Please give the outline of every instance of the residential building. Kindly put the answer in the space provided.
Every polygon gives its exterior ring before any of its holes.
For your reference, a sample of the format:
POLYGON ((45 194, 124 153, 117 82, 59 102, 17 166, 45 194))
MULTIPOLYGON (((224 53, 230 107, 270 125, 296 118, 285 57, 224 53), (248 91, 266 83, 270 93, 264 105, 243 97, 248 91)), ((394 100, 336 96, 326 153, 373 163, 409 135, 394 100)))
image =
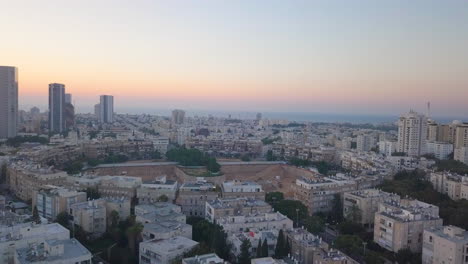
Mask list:
POLYGON ((309 214, 313 214, 319 212, 329 212, 333 207, 333 202, 336 196, 334 195, 339 195, 344 192, 356 190, 357 188, 357 184, 355 180, 342 176, 331 176, 329 177, 318 177, 310 178, 302 177, 296 180, 296 184, 294 190, 294 199, 301 201, 308 207, 309 214))
POLYGON ((70 239, 60 240, 44 240, 39 243, 31 244, 24 248, 16 249, 14 263, 17 264, 64 264, 69 263, 88 264, 92 264, 92 255, 90 251, 82 245, 79 241, 74 238, 70 239))
POLYGON ((104 197, 120 197, 118 198, 124 197, 128 199, 131 199, 136 196, 136 190, 141 186, 142 182, 141 178, 137 177, 125 176, 100 176, 100 183, 98 187, 99 193, 104 197))
POLYGON ((87 197, 85 192, 71 191, 67 189, 61 187, 53 186, 48 185, 33 194, 32 204, 33 208, 37 207, 39 215, 50 220, 55 220, 57 215, 63 212, 69 212, 70 206, 76 203, 85 202, 87 197))
POLYGON ((17 249, 27 248, 30 244, 37 244, 45 240, 65 240, 70 238, 70 234, 69 230, 57 223, 42 225, 38 225, 31 223, 23 223, 10 226, 0 226, 0 263, 11 263, 14 261, 15 253, 17 249))
POLYGON ((156 222, 144 223, 144 228, 142 232, 142 236, 144 241, 156 239, 167 239, 178 236, 182 236, 187 238, 192 239, 192 226, 185 223, 180 222, 176 221, 165 221, 163 222, 156 222))
POLYGON ((214 184, 209 182, 203 181, 198 181, 196 182, 187 182, 181 185, 179 189, 179 193, 176 200, 176 204, 180 205, 184 214, 188 216, 194 216, 205 217, 205 205, 207 201, 214 201, 218 196, 218 192, 217 192, 214 184))
POLYGON ((374 227, 374 241, 382 247, 393 252, 397 252, 402 249, 408 249, 415 253, 419 253, 422 251, 423 239, 423 230, 430 227, 438 227, 442 226, 442 220, 439 216, 439 207, 416 200, 403 199, 399 202, 383 202, 379 204, 379 211, 375 214, 374 227))
POLYGON ((186 216, 182 212, 181 207, 171 203, 165 202, 158 202, 156 203, 140 205, 135 206, 135 213, 137 222, 145 223, 162 222, 173 222, 186 223, 186 216))
POLYGON ((264 200, 265 198, 265 193, 262 188, 260 184, 252 182, 244 182, 236 180, 228 181, 223 182, 221 186, 222 190, 222 198, 248 198, 264 200))
POLYGON ((223 230, 229 234, 238 232, 242 232, 248 230, 253 229, 261 231, 266 230, 288 230, 293 228, 293 221, 287 217, 278 212, 270 212, 266 213, 254 213, 246 215, 222 216, 215 220, 217 224, 223 227, 223 230))
POLYGON ((201 255, 193 257, 188 258, 184 258, 182 261, 182 264, 228 264, 224 260, 219 257, 214 253, 208 253, 210 254, 201 255))
POLYGON ((400 201, 400 197, 398 195, 389 193, 376 189, 366 189, 362 190, 359 190, 343 193, 343 215, 347 218, 358 218, 350 220, 356 221, 366 227, 372 227, 374 223, 374 216, 378 209, 379 203, 386 201, 396 201, 396 202, 400 201))
POLYGON ((172 123, 178 125, 183 124, 185 116, 185 111, 178 109, 176 109, 172 111, 172 123))
POLYGON ((119 219, 121 221, 125 220, 130 216, 131 212, 131 200, 125 197, 104 197, 106 210, 106 217, 108 226, 111 223, 112 219, 112 212, 114 211, 118 213, 119 219))
POLYGON ((370 135, 366 134, 362 134, 357 136, 356 147, 357 151, 364 152, 370 151, 373 146, 374 148, 375 143, 375 139, 370 135))
POLYGON ((234 256, 238 256, 241 251, 241 245, 244 240, 249 240, 252 245, 250 255, 254 257, 259 243, 259 239, 263 244, 266 240, 268 247, 268 256, 272 256, 274 254, 274 250, 276 245, 278 235, 278 231, 272 230, 273 231, 264 230, 266 231, 250 230, 242 232, 238 233, 235 233, 229 236, 228 237, 228 243, 232 244, 231 252, 234 256))
POLYGON ((444 142, 432 141, 428 141, 427 144, 427 154, 433 154, 435 158, 442 160, 444 160, 448 159, 450 155, 454 152, 453 145, 454 144, 444 142))
POLYGON ((157 239, 141 242, 139 245, 139 264, 170 264, 174 260, 179 257, 183 256, 183 254, 188 252, 196 246, 199 243, 182 236, 178 236, 172 238, 160 240, 161 239, 157 239))
POLYGON ((384 140, 386 141, 381 141, 378 143, 379 149, 379 153, 383 154, 386 156, 390 156, 393 154, 391 153, 397 152, 397 143, 396 141, 392 141, 384 140))
POLYGON ((97 119, 100 120, 100 111, 101 109, 100 104, 95 104, 94 107, 94 114, 97 119))
POLYGON ((342 252, 338 250, 330 248, 331 249, 321 248, 320 249, 314 252, 314 255, 312 264, 358 264, 360 263, 356 261, 351 258, 342 252))
POLYGON ((206 201, 206 207, 205 218, 211 222, 216 223, 221 217, 244 216, 255 214, 259 214, 272 212, 272 208, 269 204, 262 200, 258 200, 246 198, 218 198, 213 201, 206 201))
POLYGON ((398 152, 403 152, 410 156, 420 156, 426 153, 427 124, 427 119, 425 116, 411 110, 410 112, 401 116, 398 122, 398 152))
POLYGON ((81 227, 84 231, 93 235, 97 237, 105 233, 106 229, 106 211, 105 200, 101 199, 92 200, 80 203, 76 203, 70 206, 70 214, 72 217, 72 222, 77 225, 81 227))
POLYGON ((99 112, 99 121, 102 123, 113 123, 114 121, 114 97, 110 95, 101 95, 100 97, 99 112))
POLYGON ((66 93, 65 96, 65 103, 68 104, 72 104, 72 94, 68 93, 66 93))
POLYGON ((50 83, 49 86, 49 131, 53 133, 62 133, 65 129, 65 85, 57 83, 50 83))
POLYGON ((422 260, 422 264, 446 264, 450 263, 459 264, 468 263, 468 232, 461 228, 454 226, 443 226, 439 227, 435 227, 424 229, 423 239, 422 260))
POLYGON ((319 250, 323 248, 328 249, 328 244, 322 240, 319 236, 315 236, 303 228, 295 228, 293 229, 289 229, 285 231, 285 234, 290 243, 291 247, 291 255, 292 259, 296 260, 298 264, 303 264, 314 263, 314 254, 319 250))
POLYGON ((432 172, 429 177, 430 182, 431 182, 434 189, 441 193, 448 195, 452 200, 467 199, 468 201, 468 192, 467 194, 468 186, 468 176, 465 176, 448 172, 432 172))
POLYGON ((16 67, 0 66, 0 139, 5 139, 17 136, 18 118, 18 71, 16 67))
POLYGON ((456 128, 455 138, 454 143, 454 159, 464 163, 468 165, 468 123, 462 123, 464 124, 459 124, 456 128))
POLYGON ((156 180, 150 182, 146 182, 142 184, 137 190, 137 196, 139 204, 143 204, 157 202, 161 200, 163 196, 167 197, 168 201, 175 201, 178 184, 177 181, 167 179, 166 175, 154 179, 156 180))

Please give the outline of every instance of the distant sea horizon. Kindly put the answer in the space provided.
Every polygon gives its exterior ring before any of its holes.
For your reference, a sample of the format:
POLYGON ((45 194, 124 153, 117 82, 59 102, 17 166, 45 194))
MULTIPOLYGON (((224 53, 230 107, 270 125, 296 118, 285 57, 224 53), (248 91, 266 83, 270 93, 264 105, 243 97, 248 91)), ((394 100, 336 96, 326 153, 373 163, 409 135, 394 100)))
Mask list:
MULTIPOLYGON (((251 111, 239 111, 215 110, 185 109, 186 115, 190 117, 199 116, 210 116, 228 118, 229 116, 234 119, 254 119, 257 113, 261 113, 263 118, 275 120, 287 120, 291 122, 297 121, 295 122, 336 123, 369 124, 387 124, 397 122, 399 115, 381 114, 382 115, 362 114, 325 113, 311 112, 281 112, 261 111, 257 112, 251 111)), ((125 110, 130 114, 140 114, 145 113, 155 115, 170 116, 172 110, 166 109, 152 109, 149 111, 136 111, 133 109, 120 109, 125 110)), ((468 122, 468 117, 440 116, 434 116, 430 118, 441 123, 450 123, 455 120, 468 122)))

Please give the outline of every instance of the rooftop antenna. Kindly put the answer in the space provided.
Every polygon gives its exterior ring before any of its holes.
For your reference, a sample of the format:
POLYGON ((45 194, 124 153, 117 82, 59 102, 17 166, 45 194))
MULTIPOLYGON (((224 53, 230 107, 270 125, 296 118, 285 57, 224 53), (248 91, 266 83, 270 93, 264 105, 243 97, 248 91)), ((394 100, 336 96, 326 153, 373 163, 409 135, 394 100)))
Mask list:
POLYGON ((427 117, 430 118, 430 102, 427 102, 427 117))

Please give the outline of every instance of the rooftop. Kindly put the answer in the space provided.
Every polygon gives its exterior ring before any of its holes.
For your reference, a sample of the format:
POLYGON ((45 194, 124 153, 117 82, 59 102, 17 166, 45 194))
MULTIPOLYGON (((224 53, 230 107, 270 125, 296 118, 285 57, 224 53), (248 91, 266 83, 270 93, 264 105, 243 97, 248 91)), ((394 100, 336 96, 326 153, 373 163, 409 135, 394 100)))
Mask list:
POLYGON ((189 249, 197 245, 199 243, 185 237, 178 236, 171 238, 162 240, 156 239, 140 243, 140 248, 144 246, 147 250, 148 249, 153 252, 160 254, 165 255, 174 251, 179 251, 185 249, 189 249))

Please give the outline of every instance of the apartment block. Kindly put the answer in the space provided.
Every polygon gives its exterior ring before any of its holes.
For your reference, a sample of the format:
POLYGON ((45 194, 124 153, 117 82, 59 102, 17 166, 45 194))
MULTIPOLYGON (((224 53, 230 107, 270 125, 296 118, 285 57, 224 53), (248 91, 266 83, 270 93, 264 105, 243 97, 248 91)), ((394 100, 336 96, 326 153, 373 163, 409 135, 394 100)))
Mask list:
POLYGON ((291 258, 295 260, 297 264, 303 264, 314 263, 314 256, 321 248, 328 249, 328 244, 319 237, 312 234, 303 228, 295 228, 286 230, 285 234, 290 243, 291 247, 291 258))
POLYGON ((106 229, 106 221, 107 217, 106 211, 105 200, 101 199, 96 200, 92 200, 80 203, 76 203, 70 206, 70 214, 72 217, 72 222, 77 225, 81 227, 84 231, 91 234, 96 237, 101 235, 105 233, 106 229))
POLYGON ((459 264, 468 263, 468 232, 461 228, 454 226, 444 226, 440 227, 435 227, 424 229, 423 239, 422 262, 424 264, 446 264, 450 263, 459 264))
POLYGON ((223 182, 221 186, 222 188, 222 198, 240 198, 244 197, 248 198, 264 200, 265 198, 265 193, 261 185, 253 182, 244 182, 236 180, 232 180, 234 181, 229 181, 223 182))
POLYGON ((205 218, 211 222, 216 223, 218 219, 222 217, 237 216, 246 216, 255 214, 272 212, 272 208, 269 204, 262 200, 258 200, 246 198, 218 198, 217 200, 211 201, 206 202, 206 207, 205 218))
POLYGON ((374 227, 374 241, 385 249, 396 252, 402 249, 408 249, 416 253, 422 252, 423 238, 423 233, 424 229, 432 227, 441 227, 443 221, 439 216, 439 207, 416 200, 403 199, 399 202, 384 202, 379 204, 379 211, 375 214, 374 227))
POLYGON ((445 142, 435 141, 428 141, 427 144, 427 154, 433 154, 437 159, 444 160, 448 159, 450 154, 452 154, 454 150, 453 145, 453 144, 445 142))
POLYGON ((179 189, 179 193, 175 203, 181 207, 183 213, 188 216, 192 216, 205 217, 205 206, 206 202, 213 201, 217 199, 219 193, 217 192, 214 184, 209 182, 203 181, 199 181, 195 182, 187 182, 181 185, 179 189))
POLYGON ((187 258, 185 258, 182 260, 182 264, 224 264, 228 262, 226 262, 215 254, 216 253, 211 253, 209 254, 201 255, 193 257, 187 258))
POLYGON ((351 214, 357 214, 358 219, 353 219, 354 221, 358 220, 359 223, 367 227, 373 226, 374 222, 374 216, 377 211, 379 207, 379 203, 386 201, 400 201, 400 197, 398 195, 389 193, 376 189, 366 189, 362 190, 358 190, 344 193, 343 198, 343 214, 346 218, 357 217, 351 214))
POLYGON ((296 180, 294 195, 295 199, 303 202, 308 208, 309 214, 313 214, 319 212, 327 212, 331 210, 336 194, 340 195, 341 193, 356 190, 357 188, 357 184, 355 180, 344 177, 336 176, 331 176, 329 177, 323 177, 307 178, 303 177, 296 180))
POLYGON ((170 264, 174 260, 179 257, 183 256, 183 254, 188 252, 196 246, 199 243, 182 236, 178 236, 168 239, 161 240, 157 239, 141 242, 139 245, 139 264, 170 264))
POLYGON ((447 172, 431 172, 429 179, 431 183, 435 190, 441 193, 446 194, 453 200, 466 199, 468 200, 468 176, 464 176, 447 172))
POLYGON ((166 196, 169 201, 175 201, 178 184, 177 181, 167 180, 165 175, 158 178, 151 182, 146 182, 142 184, 137 190, 137 196, 139 204, 158 202, 162 196, 166 196))
POLYGON ((135 213, 137 222, 145 223, 162 222, 169 222, 186 223, 186 215, 182 214, 181 207, 171 203, 165 202, 158 202, 158 203, 139 205, 135 206, 135 213))
POLYGON ((34 193, 32 201, 32 206, 37 208, 39 215, 50 220, 54 220, 58 214, 69 211, 70 206, 76 203, 85 202, 87 197, 85 192, 71 191, 67 189, 55 186, 48 185, 37 191, 34 193))
POLYGON ((284 230, 293 229, 293 221, 287 217, 278 212, 269 212, 267 213, 254 213, 246 215, 228 216, 223 216, 215 220, 217 224, 223 227, 224 231, 228 233, 242 232, 247 230, 254 229, 262 231, 265 230, 276 230, 278 231, 282 229, 284 230))

